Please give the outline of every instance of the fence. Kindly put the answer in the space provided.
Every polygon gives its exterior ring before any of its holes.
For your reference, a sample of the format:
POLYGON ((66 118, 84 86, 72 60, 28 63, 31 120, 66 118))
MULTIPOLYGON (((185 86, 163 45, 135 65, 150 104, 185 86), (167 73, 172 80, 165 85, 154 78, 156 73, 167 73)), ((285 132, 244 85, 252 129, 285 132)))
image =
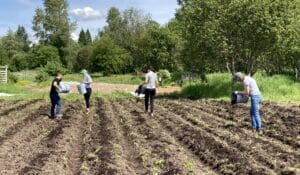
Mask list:
POLYGON ((5 83, 7 83, 8 79, 7 77, 8 73, 7 72, 8 68, 7 64, 6 66, 0 66, 0 82, 5 83))

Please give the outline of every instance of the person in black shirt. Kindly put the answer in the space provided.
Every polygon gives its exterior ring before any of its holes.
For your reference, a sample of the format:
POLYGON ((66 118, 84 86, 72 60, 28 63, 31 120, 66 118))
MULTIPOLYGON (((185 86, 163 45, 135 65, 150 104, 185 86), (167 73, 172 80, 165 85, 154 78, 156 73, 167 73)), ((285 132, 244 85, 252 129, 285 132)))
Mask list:
POLYGON ((51 118, 57 118, 62 117, 61 110, 61 100, 58 92, 59 90, 59 86, 62 79, 62 75, 61 74, 57 74, 57 75, 53 81, 52 82, 50 92, 51 108, 51 118))

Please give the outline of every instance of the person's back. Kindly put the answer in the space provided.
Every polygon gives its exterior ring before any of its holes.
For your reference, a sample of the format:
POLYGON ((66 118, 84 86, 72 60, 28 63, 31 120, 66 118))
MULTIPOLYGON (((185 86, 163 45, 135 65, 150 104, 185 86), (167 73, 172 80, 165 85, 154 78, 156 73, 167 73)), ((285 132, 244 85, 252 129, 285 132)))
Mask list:
POLYGON ((251 77, 249 76, 245 76, 245 80, 244 78, 243 82, 245 86, 249 86, 250 94, 250 96, 261 95, 260 91, 255 80, 251 77))
POLYGON ((155 89, 156 87, 157 76, 156 73, 152 72, 154 71, 149 71, 146 75, 147 81, 146 88, 149 89, 155 89))

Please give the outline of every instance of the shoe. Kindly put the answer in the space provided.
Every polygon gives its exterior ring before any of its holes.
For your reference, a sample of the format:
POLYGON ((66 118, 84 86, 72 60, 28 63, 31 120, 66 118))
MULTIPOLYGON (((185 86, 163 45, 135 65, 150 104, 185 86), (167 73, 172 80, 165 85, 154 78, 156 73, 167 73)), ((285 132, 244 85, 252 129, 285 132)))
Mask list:
POLYGON ((258 136, 259 135, 263 135, 263 131, 261 129, 257 129, 258 136))
POLYGON ((86 109, 86 112, 85 112, 87 116, 90 112, 90 110, 88 109, 86 109))
POLYGON ((151 115, 149 116, 154 117, 154 114, 152 113, 149 114, 151 115))
POLYGON ((63 118, 62 117, 63 115, 62 114, 58 114, 54 117, 57 119, 63 118))

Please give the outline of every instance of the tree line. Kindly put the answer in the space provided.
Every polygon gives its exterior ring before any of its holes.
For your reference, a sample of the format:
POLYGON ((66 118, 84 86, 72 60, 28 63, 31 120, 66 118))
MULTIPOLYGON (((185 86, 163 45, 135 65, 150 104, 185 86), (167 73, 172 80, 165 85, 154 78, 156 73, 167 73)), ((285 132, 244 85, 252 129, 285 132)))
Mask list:
POLYGON ((22 25, 15 31, 9 30, 6 35, 0 38, 0 65, 8 64, 12 71, 19 71, 25 69, 45 68, 50 74, 56 71, 76 72, 83 68, 88 69, 93 72, 102 72, 106 74, 117 74, 144 71, 150 66, 156 69, 166 69, 172 72, 192 72, 201 74, 204 78, 206 73, 215 72, 229 72, 242 71, 248 74, 253 74, 258 71, 264 71, 267 75, 280 74, 293 74, 296 78, 300 78, 300 48, 299 31, 300 27, 299 16, 299 1, 295 0, 286 1, 278 0, 230 0, 226 1, 220 0, 178 0, 179 7, 176 12, 175 17, 166 24, 162 25, 152 19, 150 15, 134 8, 130 8, 123 11, 113 7, 107 12, 106 25, 93 39, 88 29, 80 31, 78 42, 71 39, 71 33, 76 28, 76 24, 69 19, 68 9, 69 5, 66 0, 43 0, 43 7, 36 8, 32 23, 32 29, 38 42, 32 44, 25 29, 22 25))

